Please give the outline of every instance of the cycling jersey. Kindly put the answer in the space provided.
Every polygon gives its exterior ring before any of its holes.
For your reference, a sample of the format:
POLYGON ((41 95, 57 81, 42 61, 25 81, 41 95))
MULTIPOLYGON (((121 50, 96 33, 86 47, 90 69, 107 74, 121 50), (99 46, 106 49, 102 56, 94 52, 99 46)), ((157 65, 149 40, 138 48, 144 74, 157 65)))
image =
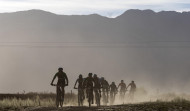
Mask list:
POLYGON ((65 86, 65 80, 67 80, 68 82, 68 80, 67 76, 65 72, 58 72, 54 75, 58 77, 58 82, 57 83, 58 85, 62 85, 65 86))
POLYGON ((110 87, 110 91, 112 92, 116 92, 117 90, 117 86, 115 84, 111 84, 110 87))
POLYGON ((79 79, 81 78, 77 79, 78 83, 78 88, 83 88, 83 80, 84 82, 83 78, 79 79))
POLYGON ((96 88, 100 89, 101 87, 100 83, 99 78, 94 78, 94 84, 95 82, 94 88, 96 88))
POLYGON ((108 94, 109 86, 109 85, 107 81, 106 80, 102 80, 101 84, 102 86, 102 92, 107 92, 108 94))
POLYGON ((121 87, 120 90, 121 91, 125 91, 126 89, 126 84, 124 83, 120 83, 119 86, 121 87))
POLYGON ((91 77, 87 77, 84 82, 85 87, 89 87, 93 88, 94 79, 91 77))
POLYGON ((136 90, 136 86, 135 83, 130 83, 129 86, 131 86, 130 91, 131 92, 135 91, 136 90))

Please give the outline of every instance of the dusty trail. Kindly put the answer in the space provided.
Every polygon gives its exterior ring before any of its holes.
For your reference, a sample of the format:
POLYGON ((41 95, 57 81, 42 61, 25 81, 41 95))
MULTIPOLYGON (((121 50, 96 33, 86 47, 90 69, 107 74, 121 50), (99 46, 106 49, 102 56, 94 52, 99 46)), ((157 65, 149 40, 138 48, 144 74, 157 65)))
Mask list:
POLYGON ((120 105, 110 106, 106 106, 96 107, 94 106, 90 108, 85 106, 83 107, 72 106, 64 107, 62 109, 60 108, 58 109, 54 107, 42 107, 28 108, 21 110, 24 111, 190 111, 190 103, 171 103, 173 102, 169 103, 161 102, 162 103, 156 102, 158 103, 151 103, 135 104, 120 105))

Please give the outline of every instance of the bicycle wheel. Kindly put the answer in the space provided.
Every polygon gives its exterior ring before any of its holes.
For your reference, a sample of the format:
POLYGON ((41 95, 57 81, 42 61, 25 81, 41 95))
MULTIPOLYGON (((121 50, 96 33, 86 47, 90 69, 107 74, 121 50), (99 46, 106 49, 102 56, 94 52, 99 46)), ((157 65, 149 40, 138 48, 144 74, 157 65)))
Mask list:
POLYGON ((90 94, 88 98, 89 107, 91 107, 91 99, 90 94))
POLYGON ((103 93, 103 105, 107 105, 107 97, 105 93, 103 93))
POLYGON ((113 105, 114 101, 114 96, 113 92, 110 92, 110 105, 113 105))
POLYGON ((56 99, 56 107, 58 108, 59 107, 60 95, 60 89, 57 85, 57 91, 56 89, 57 94, 56 99))
POLYGON ((59 105, 59 100, 56 96, 56 106, 58 109, 59 105))
POLYGON ((97 106, 100 106, 100 98, 99 93, 97 93, 96 98, 97 106))
POLYGON ((83 90, 81 88, 80 93, 80 99, 79 97, 80 101, 80 105, 83 106, 83 101, 84 99, 83 95, 84 97, 83 92, 83 90))
POLYGON ((59 102, 61 103, 59 103, 62 108, 63 106, 64 98, 65 90, 64 92, 64 87, 59 87, 61 88, 60 91, 60 101, 59 102))
POLYGON ((89 107, 91 107, 92 101, 93 92, 92 91, 89 87, 88 89, 88 99, 89 107))
POLYGON ((78 106, 81 106, 81 93, 79 89, 78 94, 78 106))
POLYGON ((61 94, 60 95, 60 99, 59 103, 62 108, 63 106, 63 98, 61 94))
POLYGON ((95 89, 95 94, 96 102, 97 106, 100 106, 100 95, 97 89, 95 89))

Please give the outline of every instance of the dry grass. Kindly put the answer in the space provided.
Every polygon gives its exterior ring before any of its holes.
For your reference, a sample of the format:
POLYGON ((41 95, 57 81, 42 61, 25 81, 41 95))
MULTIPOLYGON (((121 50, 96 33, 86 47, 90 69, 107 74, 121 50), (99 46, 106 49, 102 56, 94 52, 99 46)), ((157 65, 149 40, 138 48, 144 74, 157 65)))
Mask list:
MULTIPOLYGON (((29 93, 27 94, 15 94, 13 95, 15 96, 6 94, 4 95, 0 94, 1 98, 0 103, 0 110, 19 110, 31 107, 47 107, 45 108, 51 107, 55 107, 55 99, 56 95, 52 93, 29 93)), ((189 95, 178 96, 174 94, 165 94, 161 96, 155 101, 149 102, 134 103, 132 104, 121 105, 111 106, 112 107, 107 106, 107 109, 111 108, 116 110, 117 111, 118 108, 121 109, 123 108, 128 111, 128 109, 140 111, 141 110, 154 111, 161 110, 159 111, 177 110, 175 111, 182 110, 190 110, 190 103, 189 98, 188 100, 189 95), (167 98, 167 99, 164 98, 168 97, 167 98)), ((76 106, 77 104, 77 95, 68 93, 65 96, 65 101, 64 105, 67 106, 76 106)))
MULTIPOLYGON (((12 110, 28 107, 36 107, 40 106, 47 107, 51 107, 55 106, 55 101, 56 95, 52 93, 29 93, 27 94, 12 94, 14 95, 8 94, 1 94, 0 97, 1 95, 0 106, 0 110, 3 109, 14 109, 12 110)), ((64 105, 72 104, 71 105, 76 101, 76 96, 77 95, 68 93, 66 94, 65 95, 65 100, 64 105)))

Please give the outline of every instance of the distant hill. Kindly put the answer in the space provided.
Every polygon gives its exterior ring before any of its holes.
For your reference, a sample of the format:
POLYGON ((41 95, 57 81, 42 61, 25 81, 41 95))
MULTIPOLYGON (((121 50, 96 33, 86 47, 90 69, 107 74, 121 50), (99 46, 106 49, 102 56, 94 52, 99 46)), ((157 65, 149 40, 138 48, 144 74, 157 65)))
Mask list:
POLYGON ((94 14, 90 15, 75 15, 71 16, 63 15, 58 15, 40 10, 30 10, 28 11, 24 11, 12 13, 4 13, 0 14, 0 40, 8 42, 9 41, 19 41, 23 42, 28 41, 43 41, 47 42, 51 41, 76 42, 118 42, 141 41, 189 41, 190 30, 190 12, 185 12, 181 13, 170 11, 164 11, 156 13, 150 10, 129 10, 119 16, 115 18, 109 18, 94 14))

